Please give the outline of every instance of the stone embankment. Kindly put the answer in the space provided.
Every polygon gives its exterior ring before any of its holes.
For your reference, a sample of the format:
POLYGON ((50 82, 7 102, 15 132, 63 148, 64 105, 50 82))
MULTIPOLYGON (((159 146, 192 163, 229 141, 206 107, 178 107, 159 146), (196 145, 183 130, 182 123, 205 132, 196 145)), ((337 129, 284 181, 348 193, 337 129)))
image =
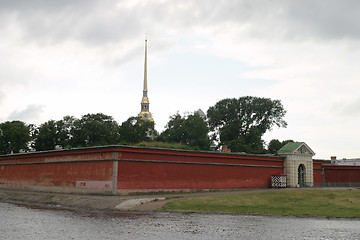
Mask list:
POLYGON ((132 196, 88 194, 59 193, 49 192, 43 192, 23 190, 4 189, 0 189, 0 201, 3 202, 25 204, 52 207, 98 210, 146 210, 153 211, 159 209, 170 200, 165 197, 159 196, 132 196))

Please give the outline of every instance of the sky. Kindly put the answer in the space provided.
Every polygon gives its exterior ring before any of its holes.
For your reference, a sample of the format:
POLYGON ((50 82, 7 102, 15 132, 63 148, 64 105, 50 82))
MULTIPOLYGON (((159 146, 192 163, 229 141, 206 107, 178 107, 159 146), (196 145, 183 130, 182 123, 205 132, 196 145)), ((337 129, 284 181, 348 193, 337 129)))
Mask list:
POLYGON ((146 35, 148 40, 148 92, 150 107, 158 132, 163 130, 171 115, 201 109, 205 112, 223 98, 238 98, 244 96, 263 97, 280 100, 287 111, 285 118, 288 124, 287 128, 274 128, 263 136, 267 143, 272 139, 306 142, 315 153, 314 159, 328 159, 332 156, 343 158, 356 158, 360 157, 360 42, 360 0, 332 0, 322 1, 300 0, 181 0, 177 1, 163 0, 61 0, 0 0, 0 122, 16 120, 38 125, 50 120, 59 120, 68 115, 78 117, 90 113, 103 113, 112 117, 119 123, 139 114, 142 95, 144 63, 144 42, 146 35))

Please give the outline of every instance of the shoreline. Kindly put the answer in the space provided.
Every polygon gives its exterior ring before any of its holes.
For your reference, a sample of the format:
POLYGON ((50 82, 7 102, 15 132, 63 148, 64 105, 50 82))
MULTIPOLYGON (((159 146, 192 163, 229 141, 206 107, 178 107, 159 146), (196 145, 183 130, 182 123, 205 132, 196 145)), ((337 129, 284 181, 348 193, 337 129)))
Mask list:
POLYGON ((0 202, 53 207, 59 207, 101 211, 160 211, 166 203, 182 198, 202 196, 223 195, 231 194, 263 192, 272 191, 287 191, 293 189, 247 189, 229 190, 207 191, 181 192, 142 193, 123 195, 118 195, 95 193, 65 193, 61 192, 39 191, 24 189, 4 188, 0 188, 0 202))
POLYGON ((150 195, 146 196, 113 195, 93 194, 80 194, 68 193, 46 192, 31 191, 25 190, 4 189, 0 189, 0 202, 17 204, 21 205, 36 206, 50 208, 59 208, 70 209, 85 210, 104 211, 141 210, 141 207, 148 211, 154 211, 162 207, 167 202, 167 198, 161 201, 156 201, 157 198, 150 195), (144 203, 135 201, 133 204, 124 208, 117 208, 117 206, 129 200, 143 199, 146 198, 150 198, 149 202, 144 203), (157 204, 152 204, 152 200, 157 204))
MULTIPOLYGON (((0 188, 0 202, 22 206, 29 208, 60 210, 111 213, 138 213, 167 212, 178 212, 189 214, 193 213, 210 214, 239 214, 234 212, 216 212, 185 210, 163 210, 163 207, 169 202, 184 198, 198 197, 203 196, 227 195, 282 191, 295 191, 302 190, 298 188, 268 189, 247 189, 224 191, 222 190, 216 191, 176 193, 156 193, 125 195, 114 195, 74 193, 45 192, 41 191, 23 190, 7 188, 0 188)), ((296 216, 290 215, 268 214, 260 214, 254 213, 241 215, 248 215, 273 216, 317 218, 336 219, 340 217, 326 217, 306 215, 300 215, 296 216)), ((349 219, 360 219, 360 218, 346 218, 349 219)), ((331 188, 319 188, 326 190, 331 188)), ((343 188, 334 188, 337 189, 345 189, 343 188)))

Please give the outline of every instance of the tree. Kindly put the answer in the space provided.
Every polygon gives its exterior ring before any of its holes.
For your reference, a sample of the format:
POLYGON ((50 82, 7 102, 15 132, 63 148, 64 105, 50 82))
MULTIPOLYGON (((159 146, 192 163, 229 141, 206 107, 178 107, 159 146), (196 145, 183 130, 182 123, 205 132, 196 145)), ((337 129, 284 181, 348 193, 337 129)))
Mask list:
POLYGON ((75 118, 71 116, 66 116, 61 120, 57 121, 53 120, 50 120, 42 124, 37 128, 35 136, 34 146, 36 149, 41 151, 46 150, 50 150, 54 149, 56 145, 59 145, 70 148, 72 147, 72 142, 74 127, 75 118))
POLYGON ((158 135, 154 127, 154 122, 152 121, 147 121, 139 117, 131 117, 129 118, 123 122, 119 128, 120 140, 122 143, 129 144, 133 144, 141 142, 146 142, 151 140, 158 135))
POLYGON ((42 124, 41 124, 37 131, 37 133, 35 141, 34 146, 38 151, 49 150, 54 149, 57 144, 59 144, 58 142, 56 122, 54 120, 50 120, 46 122, 42 124))
POLYGON ((283 119, 286 113, 280 101, 281 100, 272 100, 268 98, 261 98, 249 96, 229 99, 224 99, 218 102, 207 110, 208 123, 216 141, 221 145, 224 144, 228 145, 233 151, 242 151, 246 149, 248 153, 259 153, 264 152, 263 141, 261 138, 266 131, 271 130, 273 126, 286 127, 287 123, 283 119))
POLYGON ((282 147, 282 143, 277 139, 273 139, 269 142, 268 147, 268 152, 272 154, 276 154, 278 150, 282 147))
POLYGON ((172 116, 171 116, 169 121, 166 126, 166 128, 159 137, 159 140, 165 142, 173 142, 187 145, 192 147, 195 149, 206 150, 210 150, 210 142, 208 134, 209 134, 209 129, 204 119, 197 114, 194 114, 183 117, 178 113, 172 116))
POLYGON ((243 152, 247 153, 260 154, 265 153, 264 146, 264 142, 261 138, 262 135, 258 132, 261 132, 256 128, 251 128, 248 134, 240 136, 239 137, 235 139, 231 139, 225 142, 228 147, 229 148, 234 152, 243 152))
MULTIPOLYGON (((117 144, 119 137, 118 135, 119 127, 116 121, 114 121, 112 117, 101 113, 95 114, 88 114, 84 115, 81 119, 77 119, 73 121, 73 127, 70 132, 72 139, 70 141, 73 147, 80 147, 99 146, 106 145, 117 144)), ((64 122, 64 128, 69 127, 64 122)), ((68 121, 71 122, 72 120, 68 121)))
POLYGON ((0 153, 5 154, 7 154, 13 152, 19 152, 21 148, 22 149, 27 150, 28 148, 29 143, 31 139, 30 132, 30 127, 23 122, 21 121, 6 121, 8 122, 1 123, 0 126, 0 153))
POLYGON ((75 146, 74 143, 73 145, 74 140, 75 122, 78 121, 75 117, 71 116, 65 116, 62 120, 58 121, 57 122, 57 129, 58 135, 59 145, 63 146, 67 148, 71 148, 75 146))
POLYGON ((287 143, 291 142, 295 142, 292 140, 286 140, 281 142, 277 139, 274 139, 270 141, 268 145, 268 152, 273 154, 277 154, 277 151, 287 144, 287 143))

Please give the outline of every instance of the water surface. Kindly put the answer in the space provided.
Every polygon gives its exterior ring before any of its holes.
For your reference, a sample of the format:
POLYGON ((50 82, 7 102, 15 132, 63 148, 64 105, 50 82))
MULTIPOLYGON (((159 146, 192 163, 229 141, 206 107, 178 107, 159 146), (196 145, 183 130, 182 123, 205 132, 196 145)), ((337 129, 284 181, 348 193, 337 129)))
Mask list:
POLYGON ((360 219, 354 219, 299 218, 295 217, 253 216, 222 214, 194 214, 172 213, 130 213, 92 212, 46 209, 39 209, 5 203, 0 203, 0 233, 1 239, 126 239, 268 239, 360 239, 360 219))

